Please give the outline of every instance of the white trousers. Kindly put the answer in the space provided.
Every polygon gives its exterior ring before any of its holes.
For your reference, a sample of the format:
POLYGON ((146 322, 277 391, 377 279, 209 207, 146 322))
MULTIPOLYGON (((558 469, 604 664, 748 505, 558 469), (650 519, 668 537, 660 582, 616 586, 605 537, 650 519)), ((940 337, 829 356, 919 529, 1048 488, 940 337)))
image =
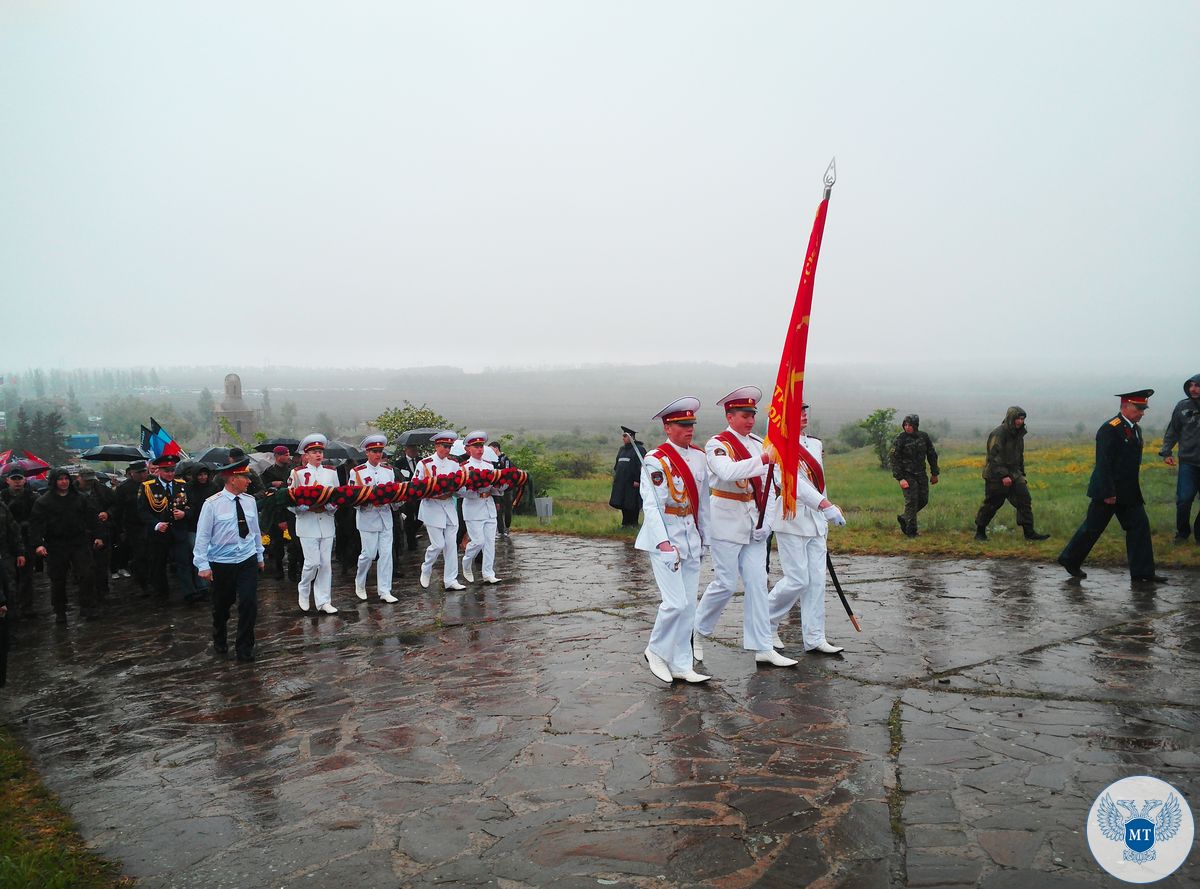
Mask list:
POLYGON ((823 536, 808 536, 780 533, 775 535, 783 576, 775 585, 768 596, 769 618, 773 632, 777 630, 781 622, 799 599, 804 650, 810 650, 825 641, 825 602, 827 538, 823 536))
POLYGON ((469 540, 463 558, 463 566, 469 566, 481 551, 483 555, 482 566, 482 574, 484 578, 494 576, 495 542, 497 527, 497 521, 495 517, 478 520, 466 520, 466 527, 469 540))
POLYGON ((304 564, 298 586, 299 598, 307 604, 310 593, 317 607, 331 603, 331 582, 332 576, 331 559, 334 537, 320 538, 300 537, 304 560, 304 564))
POLYGON ((442 528, 426 525, 426 531, 429 537, 430 543, 426 550, 422 566, 422 574, 432 574, 432 569, 440 555, 443 559, 443 574, 444 582, 448 584, 457 581, 458 573, 458 565, 456 547, 457 525, 442 528))
POLYGON ((649 641, 649 649, 667 662, 672 673, 683 673, 693 668, 691 637, 695 624, 696 602, 701 561, 697 552, 695 558, 684 558, 678 571, 673 571, 651 553, 650 560, 662 600, 659 607, 649 641))
POLYGON ((393 529, 389 528, 379 531, 360 531, 361 551, 358 560, 355 582, 356 590, 366 590, 367 580, 372 562, 378 557, 377 576, 377 588, 380 596, 391 594, 393 570, 393 529))
POLYGON ((702 636, 710 636, 714 630, 721 614, 737 587, 739 575, 742 580, 744 594, 743 649, 755 651, 763 651, 771 648, 771 630, 767 607, 766 540, 742 544, 714 539, 711 543, 714 578, 705 591, 697 609, 696 629, 702 636))

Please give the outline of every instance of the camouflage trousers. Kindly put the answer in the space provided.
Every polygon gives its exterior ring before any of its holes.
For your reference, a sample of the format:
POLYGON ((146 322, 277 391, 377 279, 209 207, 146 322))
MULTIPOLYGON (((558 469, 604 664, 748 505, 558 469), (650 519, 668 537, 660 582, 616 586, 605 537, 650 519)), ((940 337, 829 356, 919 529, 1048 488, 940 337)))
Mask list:
POLYGON ((917 515, 929 502, 929 478, 924 474, 915 477, 910 476, 905 479, 908 483, 908 488, 903 489, 905 507, 903 517, 910 533, 916 533, 918 529, 917 522, 917 515))
POLYGON ((1026 481, 1013 478, 1011 486, 1005 487, 1000 480, 985 480, 985 489, 984 500, 977 513, 974 524, 980 529, 986 529, 993 517, 1006 501, 1010 502, 1016 511, 1017 524, 1030 533, 1034 528, 1031 497, 1026 481))

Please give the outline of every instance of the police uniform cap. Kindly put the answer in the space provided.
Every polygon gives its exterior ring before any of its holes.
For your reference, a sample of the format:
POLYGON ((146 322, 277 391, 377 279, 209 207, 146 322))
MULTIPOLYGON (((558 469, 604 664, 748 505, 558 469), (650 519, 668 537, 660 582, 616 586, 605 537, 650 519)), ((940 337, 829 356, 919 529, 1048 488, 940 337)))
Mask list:
POLYGON ((432 439, 435 444, 444 444, 451 445, 457 440, 458 436, 456 432, 452 430, 443 430, 434 434, 432 439))
POLYGON ((465 445, 486 444, 487 440, 487 433, 481 430, 477 430, 467 434, 464 439, 465 445))
POLYGON ((182 460, 177 454, 164 454, 151 461, 151 464, 160 468, 168 466, 173 467, 182 460))
POLYGON ((313 449, 319 449, 324 450, 328 442, 324 435, 317 433, 313 433, 302 439, 299 446, 299 451, 304 452, 313 449))
POLYGON ((720 399, 718 404, 722 404, 726 412, 745 410, 753 412, 757 412, 757 406, 762 398, 762 390, 754 386, 745 386, 737 389, 720 399))
POLYGON ((700 405, 699 399, 692 396, 684 396, 668 404, 654 415, 653 419, 661 419, 663 423, 678 423, 682 425, 694 425, 696 421, 695 413, 700 405))
POLYGON ((248 474, 250 461, 248 457, 245 457, 220 467, 216 471, 221 475, 230 474, 248 474))
POLYGON ((364 450, 375 448, 384 449, 389 441, 386 436, 380 433, 370 434, 363 438, 360 444, 360 448, 364 450))

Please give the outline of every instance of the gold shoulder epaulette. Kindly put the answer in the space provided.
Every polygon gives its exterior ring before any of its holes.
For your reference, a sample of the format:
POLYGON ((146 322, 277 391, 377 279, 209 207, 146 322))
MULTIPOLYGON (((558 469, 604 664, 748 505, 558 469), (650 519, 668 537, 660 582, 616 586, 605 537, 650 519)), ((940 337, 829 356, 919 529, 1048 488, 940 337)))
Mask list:
POLYGON ((1115 427, 1120 425, 1122 422, 1121 418, 1118 416, 1109 421, 1108 425, 1115 427))

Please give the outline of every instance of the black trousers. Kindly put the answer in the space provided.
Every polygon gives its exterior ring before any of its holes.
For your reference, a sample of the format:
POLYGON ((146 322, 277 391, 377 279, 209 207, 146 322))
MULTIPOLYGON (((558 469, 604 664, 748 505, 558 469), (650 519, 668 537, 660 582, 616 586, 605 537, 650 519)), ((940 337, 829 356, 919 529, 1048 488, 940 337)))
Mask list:
POLYGON ((47 548, 46 564, 51 584, 51 603, 56 614, 65 614, 67 606, 67 583, 68 571, 73 569, 79 585, 79 603, 81 611, 88 611, 94 606, 93 560, 91 547, 87 542, 81 541, 75 544, 56 543, 47 548))
POLYGON ((7 616, 0 616, 0 689, 6 685, 7 677, 8 651, 9 647, 9 620, 7 616))
POLYGON ((639 513, 641 508, 640 504, 637 504, 632 507, 624 507, 621 509, 623 526, 637 526, 639 513))
POLYGON ((1143 504, 1107 504, 1101 499, 1091 499, 1085 520, 1059 556, 1060 561, 1072 567, 1079 568, 1111 520, 1115 516, 1125 533, 1126 547, 1131 577, 1148 577, 1155 574, 1155 566, 1149 521, 1143 504))
POLYGON ((235 649, 238 656, 247 657, 253 655, 254 641, 254 630, 257 613, 258 562, 255 555, 240 563, 211 563, 212 576, 211 590, 213 614, 213 645, 219 650, 227 650, 227 625, 233 603, 237 602, 238 613, 235 649))

